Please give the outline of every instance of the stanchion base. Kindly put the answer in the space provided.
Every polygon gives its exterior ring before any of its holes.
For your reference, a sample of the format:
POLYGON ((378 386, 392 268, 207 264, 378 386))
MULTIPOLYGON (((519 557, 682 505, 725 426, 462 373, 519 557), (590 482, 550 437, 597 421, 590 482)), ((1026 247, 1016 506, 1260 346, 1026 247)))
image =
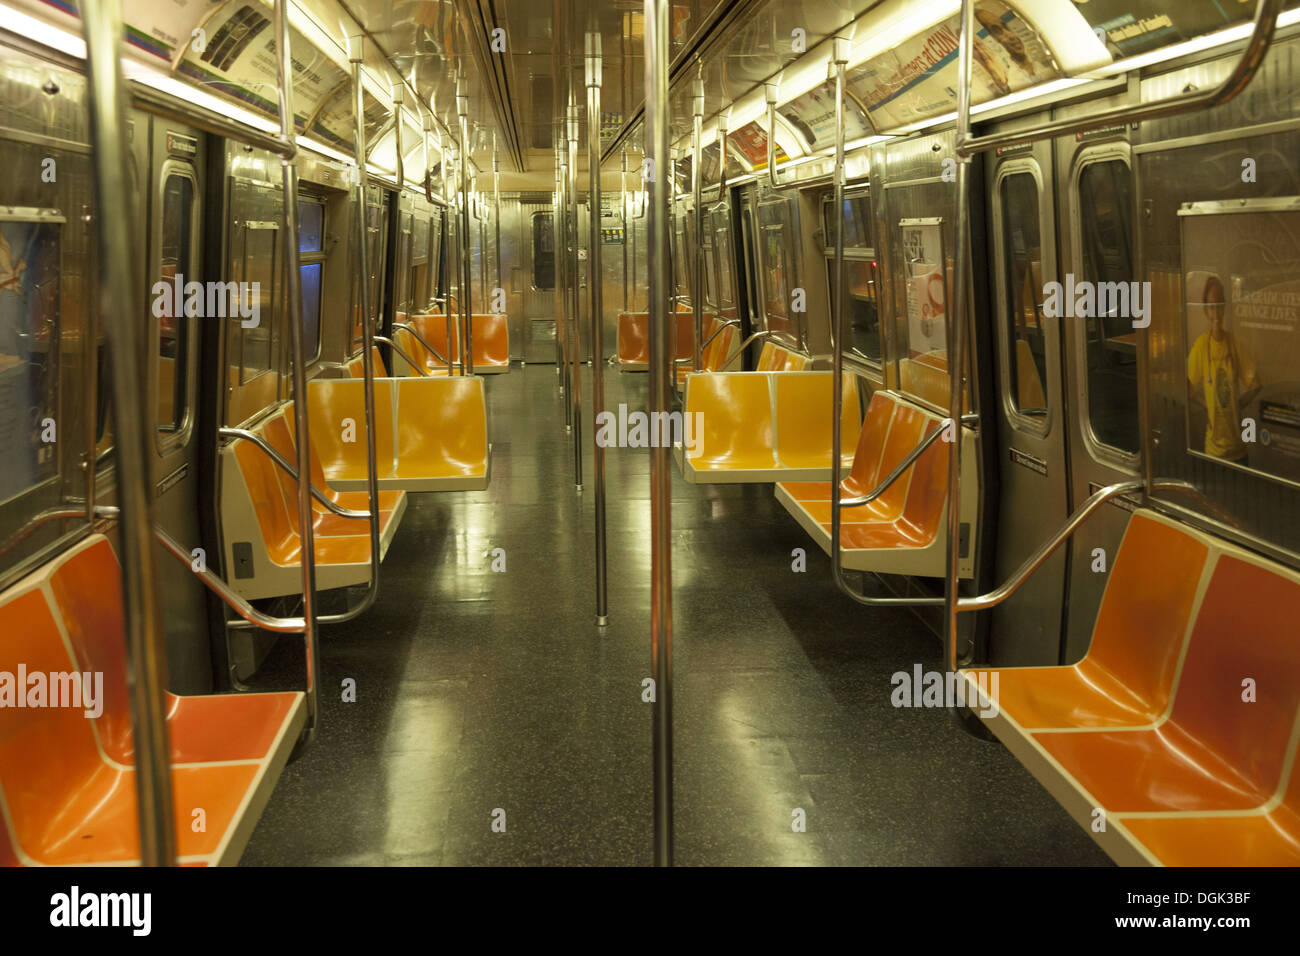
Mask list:
POLYGON ((596 622, 597 626, 603 627, 608 626, 609 620, 607 615, 596 615, 596 622))

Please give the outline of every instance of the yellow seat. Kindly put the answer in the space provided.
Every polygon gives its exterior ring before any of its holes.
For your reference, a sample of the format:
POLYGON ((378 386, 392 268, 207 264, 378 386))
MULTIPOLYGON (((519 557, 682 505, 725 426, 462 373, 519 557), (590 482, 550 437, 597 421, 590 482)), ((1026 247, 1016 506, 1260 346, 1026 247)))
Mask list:
MULTIPOLYGON (((312 446, 321 463, 327 482, 340 491, 365 490, 368 468, 364 381, 350 380, 319 380, 308 383, 309 425, 312 446)), ((393 382, 398 380, 385 378, 375 380, 376 458, 380 480, 391 477, 393 469, 393 382)))
MULTIPOLYGON (((791 469, 830 469, 830 452, 833 436, 829 412, 832 401, 832 372, 812 372, 772 376, 775 394, 776 449, 779 465, 791 469)), ((841 459, 844 466, 851 466, 860 426, 860 411, 856 375, 843 375, 841 459)))
MULTIPOLYGON (((481 378, 445 377, 376 379, 375 387, 376 450, 378 482, 380 490, 425 491, 480 490, 488 485, 490 450, 487 440, 485 392, 481 378)), ((308 387, 312 444, 329 486, 339 491, 364 491, 368 487, 363 383, 358 380, 313 380, 308 387)))
MULTIPOLYGON (((941 530, 946 526, 948 444, 938 439, 873 502, 865 506, 844 509, 841 513, 842 564, 844 568, 923 576, 943 576, 946 566, 946 540, 941 530)), ((868 424, 862 431, 850 476, 840 484, 843 496, 863 495, 873 490, 872 484, 889 476, 926 436, 943 426, 941 418, 880 390, 873 394, 868 424), (882 429, 882 413, 889 411, 888 429, 882 429)), ((786 481, 776 484, 776 498, 825 552, 830 553, 831 509, 829 483, 786 481)), ((961 429, 962 451, 960 514, 975 516, 978 503, 978 476, 975 471, 975 437, 972 429, 961 429)), ((973 573, 974 517, 963 535, 968 547, 959 556, 960 575, 969 578, 973 573)))
POLYGON ((420 378, 395 379, 397 398, 396 461, 392 479, 386 486, 401 487, 408 491, 441 490, 477 490, 488 487, 490 448, 488 444, 484 384, 478 377, 420 378))
POLYGON ((692 472, 712 473, 714 481, 762 481, 762 477, 753 477, 751 473, 769 473, 779 467, 774 452, 770 384, 767 376, 744 373, 689 374, 686 381, 686 397, 683 416, 692 416, 689 427, 684 419, 683 428, 693 427, 697 421, 703 425, 695 436, 695 449, 684 448, 685 459, 692 472))

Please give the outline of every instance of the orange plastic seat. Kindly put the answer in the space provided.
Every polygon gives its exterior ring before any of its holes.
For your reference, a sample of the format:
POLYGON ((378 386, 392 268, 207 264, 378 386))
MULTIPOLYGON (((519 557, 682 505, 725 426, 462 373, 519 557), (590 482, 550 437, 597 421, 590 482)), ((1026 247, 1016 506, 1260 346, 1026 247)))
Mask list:
POLYGON ((695 449, 685 448, 683 454, 691 472, 720 474, 719 480, 742 481, 766 480, 753 474, 767 475, 779 467, 774 451, 770 383, 768 376, 743 373, 713 373, 688 376, 683 416, 693 416, 704 425, 695 449))
MULTIPOLYGON (((832 404, 832 376, 827 373, 773 376, 777 457, 782 466, 793 469, 831 468, 830 451, 833 437, 830 417, 827 413, 832 404)), ((842 378, 841 427, 841 460, 844 465, 850 464, 860 422, 857 376, 847 375, 842 378)))
POLYGON ((397 422, 395 444, 396 460, 390 484, 412 491, 474 489, 487 487, 490 453, 488 442, 483 383, 475 378, 459 377, 448 379, 395 379, 397 422))
MULTIPOLYGON (((616 352, 621 371, 647 371, 649 366, 649 312, 621 312, 619 316, 616 352)), ((676 310, 678 315, 676 330, 676 358, 690 358, 693 354, 694 333, 693 312, 687 307, 679 305, 676 310)))
MULTIPOLYGON (((249 600, 300 593, 301 540, 297 509, 297 483, 250 441, 239 439, 222 448, 221 515, 228 583, 238 593, 249 600)), ((368 521, 340 517, 313 500, 313 540, 318 586, 323 590, 367 583, 370 577, 370 545, 368 521)), ((365 487, 365 416, 361 406, 353 425, 345 425, 335 434, 322 427, 321 432, 339 439, 329 450, 334 457, 352 456, 345 463, 359 467, 365 487), (344 440, 354 431, 355 442, 344 440)), ((297 461, 291 417, 277 411, 253 430, 291 462, 297 461)), ((404 497, 391 497, 391 489, 380 497, 380 559, 388 550, 406 505, 404 497)), ((369 507, 365 493, 354 497, 330 490, 318 442, 311 443, 313 483, 341 506, 363 511, 369 507)), ((384 434, 383 397, 390 396, 392 379, 376 379, 377 438, 384 434)), ((356 379, 332 379, 346 398, 361 398, 365 383, 356 379)), ((334 411, 351 409, 345 400, 334 404, 334 411)), ((318 431, 318 422, 312 421, 313 435, 318 431)), ((312 409, 313 417, 324 413, 319 409, 312 409)))
MULTIPOLYGON (((20 661, 30 673, 100 672, 104 674, 102 715, 88 719, 80 707, 0 708, 0 802, 5 808, 0 836, 0 865, 96 865, 140 863, 138 825, 124 658, 125 650, 119 567, 106 538, 95 534, 0 595, 0 670, 15 671, 20 661), (59 622, 69 637, 64 644, 59 622)), ((182 864, 212 865, 236 862, 306 719, 302 693, 168 697, 168 729, 171 740, 171 771, 178 853, 182 864), (194 833, 192 810, 203 809, 206 830, 194 833)))
MULTIPOLYGON (((386 378, 376 383, 375 405, 378 484, 381 490, 424 491, 482 490, 489 482, 490 447, 487 440, 485 386, 479 377, 386 378)), ((367 485, 363 388, 360 382, 341 380, 315 380, 308 385, 313 450, 319 457, 326 482, 342 492, 362 491, 367 485)))
MULTIPOLYGON (((842 509, 840 543, 844 568, 926 576, 941 576, 944 572, 946 542, 940 530, 944 525, 947 508, 947 477, 949 442, 935 441, 871 503, 842 509)), ((940 418, 878 390, 874 393, 858 440, 850 475, 841 482, 842 497, 859 497, 874 491, 930 433, 943 426, 940 418)), ((778 482, 775 497, 825 551, 830 552, 832 511, 829 482, 778 482)), ((964 479, 960 485, 962 514, 975 514, 977 503, 977 486, 974 471, 974 434, 968 429, 962 429, 964 479)), ((960 575, 967 577, 974 573, 974 560, 969 548, 959 556, 960 575)))
MULTIPOLYGON (((347 362, 347 368, 351 378, 364 378, 363 357, 359 354, 347 362)), ((376 378, 385 377, 387 373, 381 356, 378 347, 372 347, 372 358, 373 374, 376 378)))
MULTIPOLYGON (((774 373, 732 372, 691 373, 687 378, 683 404, 683 420, 702 422, 701 445, 693 452, 678 443, 674 454, 685 478, 692 483, 736 483, 829 478, 831 467, 831 428, 830 424, 831 372, 801 373, 798 383, 782 383, 783 376, 774 373)), ((860 415, 855 376, 844 379, 844 390, 842 451, 846 451, 858 432, 860 415)))
MULTIPOLYGON (((472 315, 473 363, 475 374, 496 374, 509 371, 509 323, 507 314, 488 313, 472 315)), ((460 317, 453 314, 450 349, 447 344, 447 320, 444 314, 423 313, 410 316, 408 321, 425 341, 445 358, 450 357, 453 363, 453 374, 458 374, 457 366, 462 355, 460 317)), ((446 375, 446 362, 425 346, 406 329, 395 329, 394 341, 409 355, 418 362, 426 375, 446 375)), ((395 356, 394 367, 403 375, 418 375, 401 356, 395 356)))
POLYGON ((1199 582, 1210 549, 1198 536, 1144 512, 1132 516, 1122 545, 1113 562, 1086 657, 1075 665, 1016 668, 1001 671, 998 707, 1022 729, 1130 727, 1154 722, 1167 710, 1175 673, 1187 635, 1199 582))
MULTIPOLYGON (((366 519, 351 518, 336 514, 317 501, 313 500, 313 532, 319 536, 331 536, 368 534, 369 525, 366 519)), ((262 437, 278 452, 292 463, 296 462, 296 449, 285 417, 292 409, 271 418, 261 427, 262 437)), ((400 514, 394 510, 403 492, 380 492, 380 529, 381 539, 391 540, 400 514), (387 499, 389 508, 382 507, 387 499)), ((282 469, 276 468, 291 528, 295 534, 299 533, 298 506, 298 482, 282 469)), ((361 497, 361 506, 354 510, 368 510, 368 496, 363 493, 350 493, 350 497, 361 497)), ((324 496, 331 499, 327 484, 323 480, 318 488, 324 496)))
POLYGON ((1132 517, 1110 574, 1088 655, 1076 666, 1001 669, 996 712, 983 715, 990 727, 1081 823, 1091 825, 1100 809, 1110 824, 1103 830, 1090 826, 1093 837, 1119 862, 1215 866, 1300 865, 1300 774, 1296 773, 1300 693, 1300 574, 1141 510, 1132 517))
POLYGON ((1073 778, 1111 813, 1242 810, 1263 805, 1278 787, 1300 705, 1300 621, 1294 611, 1300 604, 1300 582, 1233 554, 1221 554, 1195 619, 1170 714, 1155 727, 1068 734, 1042 731, 1034 735, 1037 743, 1056 759, 1073 778), (1254 703, 1243 703, 1243 677, 1255 680, 1261 688, 1254 703))

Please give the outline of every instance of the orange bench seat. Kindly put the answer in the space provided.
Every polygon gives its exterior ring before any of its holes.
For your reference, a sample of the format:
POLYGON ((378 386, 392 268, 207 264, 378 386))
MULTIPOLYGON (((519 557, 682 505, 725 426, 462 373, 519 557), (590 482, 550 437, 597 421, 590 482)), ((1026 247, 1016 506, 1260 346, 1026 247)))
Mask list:
MULTIPOLYGON (((0 708, 0 803, 5 809, 0 836, 0 865, 132 865, 140 862, 134 762, 127 691, 120 569, 107 538, 94 534, 0 594, 0 670, 15 671, 20 661, 30 672, 99 672, 103 674, 102 714, 87 718, 82 707, 0 708)), ((305 722, 303 693, 166 697, 178 862, 191 865, 234 864, 238 859, 305 722), (194 810, 203 810, 205 828, 195 833, 194 810)))
MULTIPOLYGON (((877 498, 869 504, 841 509, 841 561, 844 568, 910 575, 939 577, 945 574, 948 444, 939 438, 877 498)), ((929 434, 942 426, 942 418, 879 389, 873 394, 861 428, 849 475, 841 481, 841 498, 865 496, 894 471, 929 434)), ((830 481, 781 481, 774 487, 777 499, 826 553, 830 554, 832 509, 830 481)), ((978 485, 975 470, 975 438, 971 429, 962 428, 961 513, 976 514, 978 485)), ((968 577, 974 573, 974 521, 965 534, 967 545, 959 560, 961 576, 968 577)))
POLYGON ((1300 604, 1300 574, 1146 511, 1134 513, 1109 576, 1087 655, 1074 666, 999 669, 996 713, 981 714, 992 729, 1117 862, 1175 865, 1300 865, 1300 791, 1294 769, 1300 737, 1300 624, 1292 610, 1300 604), (1105 811, 1106 829, 1094 826, 1096 811, 1105 811))

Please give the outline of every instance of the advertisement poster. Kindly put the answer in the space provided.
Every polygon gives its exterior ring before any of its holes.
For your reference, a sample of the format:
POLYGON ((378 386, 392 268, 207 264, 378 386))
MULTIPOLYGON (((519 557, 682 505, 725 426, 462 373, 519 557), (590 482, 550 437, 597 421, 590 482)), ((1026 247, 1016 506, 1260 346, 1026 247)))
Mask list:
POLYGON ((0 216, 0 422, 4 422, 3 444, 5 457, 0 467, 0 501, 8 500, 56 473, 55 443, 42 441, 43 420, 55 417, 56 351, 59 298, 60 253, 59 238, 60 222, 0 216))
MULTIPOLYGON (((225 7, 204 24, 206 43, 200 53, 188 47, 178 68, 179 72, 242 102, 252 109, 270 116, 277 114, 278 83, 274 32, 271 28, 271 9, 258 3, 252 2, 225 7)), ((294 77, 295 112, 304 123, 324 98, 339 88, 347 76, 325 54, 317 50, 296 31, 291 29, 290 40, 294 77)))
MULTIPOLYGON (((836 131, 836 101, 834 84, 828 82, 779 107, 779 114, 802 136, 809 147, 815 150, 833 145, 836 131)), ((846 143, 869 136, 874 132, 862 106, 855 101, 851 92, 846 90, 844 105, 844 133, 846 143)))
POLYGON ((192 30, 199 25, 212 4, 206 0, 170 0, 162 4, 155 0, 123 0, 123 20, 129 27, 130 39, 136 45, 170 61, 178 48, 192 42, 192 30))
POLYGON ((1300 278, 1300 198, 1259 200, 1248 204, 1193 203, 1180 210, 1183 246, 1184 352, 1186 358, 1188 447, 1191 453, 1300 484, 1300 278))
MULTIPOLYGON (((756 120, 737 130, 728 134, 729 142, 734 149, 738 150, 751 169, 762 169, 767 167, 767 132, 756 120)), ((775 156, 778 164, 784 162, 789 158, 778 142, 775 149, 775 156)))
POLYGON ((942 231, 943 219, 901 219, 902 247, 907 270, 906 289, 910 357, 936 352, 946 353, 946 273, 942 231))
MULTIPOLYGON (((847 85, 864 105, 872 127, 883 132, 956 109, 957 67, 960 18, 957 14, 849 73, 847 85)), ((972 51, 972 104, 978 104, 1062 76, 1051 50, 1031 25, 1002 0, 984 0, 976 5, 975 17, 980 25, 972 51)))
POLYGON ((1092 27, 1112 55, 1117 58, 1133 55, 1216 31, 1225 27, 1251 20, 1256 6, 1252 0, 1181 0, 1177 3, 1142 2, 1138 0, 1092 0, 1076 5, 1076 9, 1092 27))

